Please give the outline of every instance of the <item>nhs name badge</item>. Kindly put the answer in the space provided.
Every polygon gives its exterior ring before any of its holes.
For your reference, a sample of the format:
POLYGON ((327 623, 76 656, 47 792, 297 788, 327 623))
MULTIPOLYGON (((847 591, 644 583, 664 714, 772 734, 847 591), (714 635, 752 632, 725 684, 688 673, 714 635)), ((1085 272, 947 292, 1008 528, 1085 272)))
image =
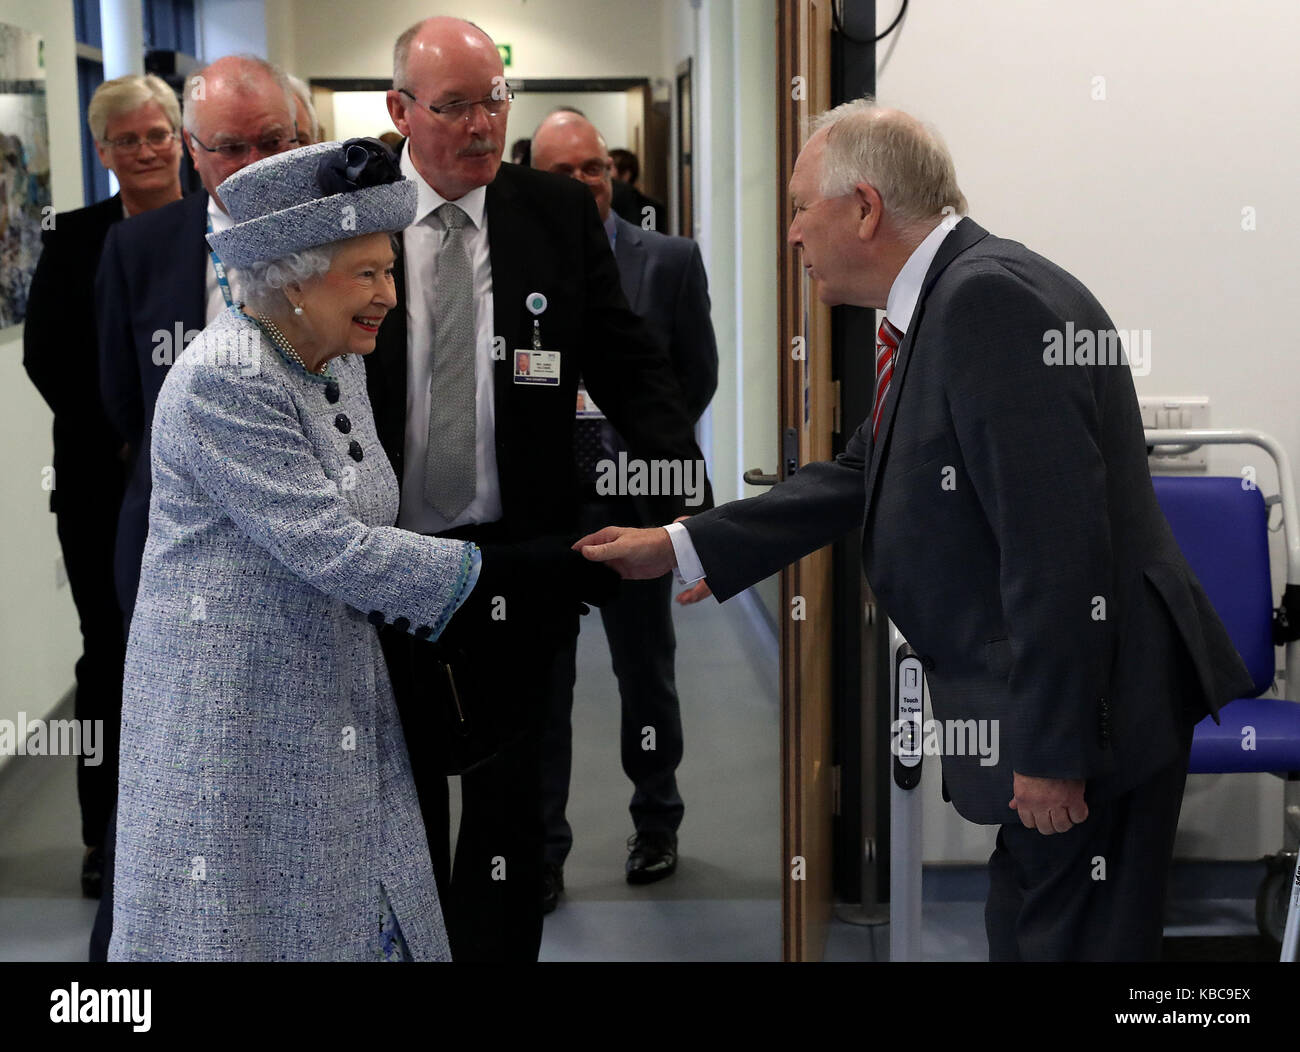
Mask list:
POLYGON ((514 367, 513 382, 519 384, 558 386, 560 382, 560 352, 531 349, 519 349, 514 352, 514 367))
POLYGON ((525 306, 533 316, 532 349, 517 349, 514 353, 514 384, 558 386, 560 382, 560 352, 543 350, 540 331, 540 317, 548 305, 546 296, 540 292, 531 292, 525 299, 525 306))

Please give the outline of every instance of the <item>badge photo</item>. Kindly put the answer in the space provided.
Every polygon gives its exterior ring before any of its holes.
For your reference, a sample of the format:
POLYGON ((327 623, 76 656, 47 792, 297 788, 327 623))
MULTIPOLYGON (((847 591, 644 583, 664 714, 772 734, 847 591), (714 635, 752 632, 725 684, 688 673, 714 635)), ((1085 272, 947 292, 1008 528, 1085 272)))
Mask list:
POLYGON ((513 382, 517 384, 531 385, 558 386, 560 382, 560 352, 531 349, 516 349, 514 353, 513 382))

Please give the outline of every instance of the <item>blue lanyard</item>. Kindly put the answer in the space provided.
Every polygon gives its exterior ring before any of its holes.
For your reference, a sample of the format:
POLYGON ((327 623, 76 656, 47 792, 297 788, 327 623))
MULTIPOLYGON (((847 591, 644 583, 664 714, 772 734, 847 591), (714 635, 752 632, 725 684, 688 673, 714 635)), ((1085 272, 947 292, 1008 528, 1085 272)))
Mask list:
MULTIPOLYGON (((233 300, 224 265, 214 250, 209 246, 209 253, 217 281, 227 307, 233 307, 233 300)), ((213 234, 213 228, 210 214, 206 221, 206 229, 208 234, 213 234)))

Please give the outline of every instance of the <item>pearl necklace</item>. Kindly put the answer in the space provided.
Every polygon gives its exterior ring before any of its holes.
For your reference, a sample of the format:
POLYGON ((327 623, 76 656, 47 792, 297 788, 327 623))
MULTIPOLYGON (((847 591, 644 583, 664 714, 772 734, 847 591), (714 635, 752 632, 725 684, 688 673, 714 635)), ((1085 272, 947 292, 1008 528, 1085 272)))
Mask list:
POLYGON ((302 367, 306 372, 318 375, 325 375, 325 363, 317 370, 310 369, 302 358, 279 328, 270 319, 255 314, 249 316, 263 328, 277 346, 291 359, 302 367))

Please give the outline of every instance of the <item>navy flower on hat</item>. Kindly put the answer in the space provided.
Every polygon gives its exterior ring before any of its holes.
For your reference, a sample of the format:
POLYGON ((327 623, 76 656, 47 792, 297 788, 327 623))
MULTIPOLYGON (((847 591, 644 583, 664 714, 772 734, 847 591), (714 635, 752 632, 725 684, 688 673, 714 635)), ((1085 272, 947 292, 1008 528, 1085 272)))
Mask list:
POLYGON ((352 192, 359 189, 390 183, 402 178, 397 159, 383 142, 373 137, 347 139, 338 151, 328 153, 320 159, 316 174, 316 181, 322 192, 327 195, 352 192))

